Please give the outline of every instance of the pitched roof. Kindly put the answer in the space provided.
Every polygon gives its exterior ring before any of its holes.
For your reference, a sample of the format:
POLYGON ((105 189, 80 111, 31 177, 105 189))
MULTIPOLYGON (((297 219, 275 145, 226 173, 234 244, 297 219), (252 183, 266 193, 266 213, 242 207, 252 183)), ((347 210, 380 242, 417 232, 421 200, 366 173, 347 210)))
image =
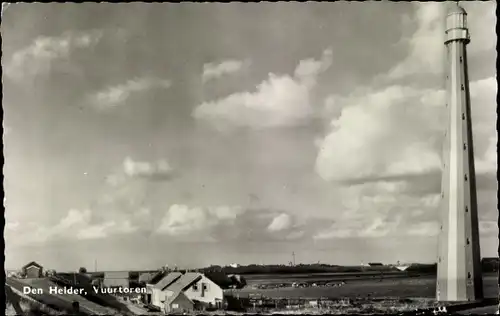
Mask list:
POLYGON ((185 299, 194 304, 194 302, 182 292, 177 292, 179 293, 175 293, 171 296, 167 298, 165 303, 168 305, 172 304, 178 297, 183 296, 185 299))
POLYGON ((183 291, 191 285, 196 282, 200 280, 203 276, 202 274, 198 273, 193 273, 190 272, 186 273, 174 283, 167 287, 167 290, 174 292, 174 296, 179 293, 183 291))
POLYGON ((174 282, 175 282, 180 278, 182 277, 182 273, 178 272, 171 272, 166 275, 159 281, 154 285, 154 288, 162 290, 169 286, 174 282))
POLYGON ((159 282, 160 280, 164 278, 164 276, 168 273, 165 271, 159 271, 157 272, 156 272, 149 282, 149 284, 155 284, 159 282))
POLYGON ((34 261, 33 261, 29 263, 24 266, 23 265, 23 269, 25 269, 32 266, 35 266, 39 268, 43 268, 42 266, 34 261))

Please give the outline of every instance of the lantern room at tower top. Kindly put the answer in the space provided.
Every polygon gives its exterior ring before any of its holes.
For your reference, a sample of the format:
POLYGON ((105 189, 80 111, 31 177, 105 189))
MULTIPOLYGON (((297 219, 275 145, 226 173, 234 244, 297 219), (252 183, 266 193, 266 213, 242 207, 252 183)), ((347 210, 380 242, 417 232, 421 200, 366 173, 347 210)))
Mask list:
POLYGON ((470 36, 467 27, 467 13, 458 3, 454 2, 450 4, 446 18, 446 37, 445 44, 451 41, 459 40, 464 41, 467 45, 470 41, 470 36))

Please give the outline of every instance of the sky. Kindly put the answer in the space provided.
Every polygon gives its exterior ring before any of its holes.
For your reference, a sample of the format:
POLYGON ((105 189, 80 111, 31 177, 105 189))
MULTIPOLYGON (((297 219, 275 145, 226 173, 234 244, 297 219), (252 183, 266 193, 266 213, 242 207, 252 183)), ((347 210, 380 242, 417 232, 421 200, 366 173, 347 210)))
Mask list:
MULTIPOLYGON (((56 270, 74 270, 81 266, 108 270, 157 268, 166 264, 187 267, 231 264, 289 264, 294 251, 296 263, 359 264, 363 262, 436 262, 440 183, 441 136, 444 128, 444 16, 446 8, 444 3, 381 2, 174 4, 163 3, 97 4, 13 4, 3 13, 2 44, 6 218, 6 267, 16 268, 32 260, 56 270)), ((497 256, 496 116, 495 39, 495 2, 466 2, 471 40, 468 51, 482 256, 497 256)))

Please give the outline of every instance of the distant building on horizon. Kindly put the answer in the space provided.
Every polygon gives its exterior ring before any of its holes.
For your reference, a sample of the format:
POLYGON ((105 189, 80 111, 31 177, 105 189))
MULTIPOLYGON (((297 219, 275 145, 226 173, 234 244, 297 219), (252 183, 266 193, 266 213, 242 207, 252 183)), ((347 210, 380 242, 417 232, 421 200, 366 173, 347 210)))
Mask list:
POLYGON ((42 278, 43 276, 43 267, 39 264, 34 261, 31 262, 22 267, 22 271, 26 279, 27 278, 42 278))
POLYGON ((116 271, 114 272, 105 272, 104 276, 103 285, 104 287, 117 288, 128 288, 130 284, 130 279, 129 272, 127 271, 116 271))

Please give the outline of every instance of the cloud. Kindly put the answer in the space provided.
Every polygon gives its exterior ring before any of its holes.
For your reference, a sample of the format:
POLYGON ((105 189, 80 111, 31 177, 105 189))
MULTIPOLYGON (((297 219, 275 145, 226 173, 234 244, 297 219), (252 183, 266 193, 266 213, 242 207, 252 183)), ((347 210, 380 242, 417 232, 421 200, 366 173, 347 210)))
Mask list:
POLYGON ((230 224, 236 219, 237 215, 241 213, 241 209, 233 207, 213 207, 207 208, 195 207, 191 208, 186 205, 173 204, 166 212, 157 231, 159 234, 178 235, 184 235, 195 232, 204 231, 222 223, 226 222, 230 224))
POLYGON ((310 93, 315 86, 318 75, 328 69, 332 62, 332 50, 326 50, 320 60, 309 59, 301 61, 296 68, 293 76, 285 75, 280 76, 270 73, 268 79, 259 84, 255 92, 239 92, 215 101, 204 102, 195 108, 193 115, 196 119, 209 121, 217 127, 230 126, 255 128, 256 129, 288 126, 300 124, 314 113, 310 98, 310 93))
MULTIPOLYGON (((424 75, 428 79, 438 74, 443 74, 444 50, 443 38, 445 5, 441 3, 417 3, 414 20, 418 26, 411 36, 402 42, 408 46, 408 56, 372 82, 379 88, 361 87, 347 95, 330 95, 325 102, 326 112, 332 116, 330 130, 323 139, 316 141, 319 150, 316 162, 316 171, 324 180, 340 182, 358 179, 373 180, 391 177, 412 176, 439 172, 441 165, 443 122, 445 118, 445 91, 439 87, 433 88, 424 88, 403 83, 415 74, 424 75), (391 80, 380 80, 381 76, 391 80)), ((478 172, 492 172, 493 168, 492 144, 496 138, 491 138, 495 131, 496 85, 496 78, 494 76, 470 82, 474 138, 474 147, 478 164, 478 172)), ((482 46, 493 40, 480 36, 478 41, 467 46, 473 53, 483 48, 472 48, 482 46)), ((471 30, 485 29, 483 21, 472 19, 468 25, 471 30)), ((487 5, 470 7, 471 15, 476 15, 478 11, 485 12, 487 5)), ((419 83, 425 80, 411 80, 411 82, 419 83)))
POLYGON ((10 232, 6 234, 6 238, 9 244, 22 244, 43 243, 59 239, 78 240, 100 239, 110 237, 108 236, 119 234, 129 234, 137 231, 139 227, 135 226, 127 219, 117 217, 112 219, 104 217, 88 209, 84 210, 70 209, 67 214, 63 217, 53 226, 38 224, 40 223, 17 223, 16 230, 25 232, 21 235, 17 234, 12 236, 10 232))
POLYGON ((89 32, 67 32, 58 37, 51 37, 41 36, 34 40, 32 44, 14 53, 11 59, 5 64, 4 69, 6 76, 15 80, 21 80, 32 77, 39 74, 46 74, 51 71, 58 61, 69 57, 74 51, 91 47, 96 45, 102 37, 102 31, 91 31, 89 32))
POLYGON ((273 231, 281 231, 287 229, 289 229, 292 225, 293 224, 291 216, 287 214, 283 213, 274 218, 268 227, 268 230, 273 231))
POLYGON ((143 205, 148 192, 151 188, 151 181, 136 181, 141 179, 152 180, 164 180, 171 179, 173 170, 164 159, 153 162, 135 161, 128 156, 117 171, 108 176, 100 194, 94 202, 90 203, 88 209, 71 209, 57 223, 50 225, 44 225, 37 223, 17 223, 17 226, 13 225, 7 226, 9 232, 7 238, 10 244, 44 243, 61 238, 66 238, 72 240, 79 240, 100 239, 123 234, 140 234, 147 237, 155 230, 155 217, 150 210, 143 205), (19 231, 28 232, 20 236, 19 231))
POLYGON ((114 188, 125 188, 129 184, 134 184, 129 180, 134 179, 141 179, 153 181, 167 181, 173 179, 175 173, 174 170, 166 160, 162 159, 155 161, 135 161, 130 157, 126 157, 121 166, 117 170, 106 177, 107 184, 114 188))
POLYGON ((155 78, 134 78, 125 83, 109 87, 90 96, 90 99, 92 103, 102 109, 114 108, 123 104, 135 93, 146 91, 155 88, 161 88, 166 89, 171 86, 171 82, 167 80, 155 78))
POLYGON ((154 162, 149 162, 133 161, 131 157, 126 157, 123 164, 124 170, 125 175, 132 177, 157 178, 168 178, 173 174, 173 170, 166 160, 161 160, 154 162))
POLYGON ((408 230, 408 235, 419 236, 437 236, 439 231, 439 222, 437 221, 430 221, 426 222, 423 222, 411 225, 408 230))
POLYGON ((231 243, 241 241, 249 242, 284 241, 293 241, 310 239, 318 228, 325 227, 325 223, 330 226, 331 221, 326 219, 300 218, 289 213, 263 209, 245 209, 239 206, 193 207, 186 205, 174 204, 166 211, 155 232, 160 235, 167 235, 177 241, 202 242, 227 242, 231 243))
POLYGON ((431 90, 419 90, 414 88, 402 86, 391 86, 377 91, 363 90, 344 97, 340 96, 336 97, 331 96, 329 102, 334 102, 340 109, 340 115, 332 120, 330 132, 323 140, 317 142, 319 149, 316 165, 316 170, 320 176, 326 180, 342 181, 351 179, 371 177, 379 177, 428 172, 440 168, 440 159, 438 138, 441 127, 441 115, 439 105, 443 95, 431 90))
POLYGON ((417 195, 408 193, 408 181, 378 181, 365 183, 344 187, 339 187, 341 211, 336 217, 334 223, 330 226, 317 232, 314 236, 315 240, 338 238, 372 238, 388 236, 403 236, 408 235, 408 226, 437 219, 436 210, 440 202, 439 194, 417 195))
MULTIPOLYGON (((447 3, 432 2, 427 3, 415 3, 416 9, 416 13, 413 19, 417 26, 415 31, 410 38, 403 38, 401 43, 409 46, 409 52, 405 59, 400 62, 387 73, 389 79, 398 79, 417 74, 433 74, 435 75, 443 73, 444 49, 445 49, 444 42, 445 18, 447 7, 447 3)), ((465 3, 465 8, 468 13, 468 27, 474 44, 468 45, 468 53, 473 54, 488 50, 494 49, 496 36, 494 27, 490 27, 496 24, 495 11, 495 2, 478 4, 470 3, 465 3)))
POLYGON ((220 77, 238 72, 249 66, 250 62, 249 61, 231 60, 226 60, 219 63, 208 63, 204 64, 202 78, 203 82, 206 82, 212 79, 216 79, 220 77))
POLYGON ((410 48, 409 53, 406 58, 390 70, 388 74, 389 78, 396 79, 415 74, 438 74, 443 71, 444 35, 443 29, 445 29, 443 16, 444 18, 447 6, 434 1, 433 3, 418 4, 414 19, 417 25, 417 29, 409 39, 402 39, 407 43, 410 48))
MULTIPOLYGON (((411 190, 412 182, 405 180, 397 181, 378 181, 358 184, 345 187, 338 187, 341 198, 340 202, 341 208, 333 224, 317 231, 312 238, 316 240, 352 238, 363 238, 421 236, 436 236, 439 225, 439 207, 441 199, 439 192, 435 193, 416 194, 411 190)), ((485 219, 490 217, 481 216, 481 214, 487 215, 492 204, 483 205, 479 204, 479 216, 483 218, 480 230, 482 236, 488 236, 492 234, 493 221, 485 219)), ((493 195, 489 194, 485 200, 489 201, 493 195)), ((484 191, 479 191, 484 195, 484 191)))

